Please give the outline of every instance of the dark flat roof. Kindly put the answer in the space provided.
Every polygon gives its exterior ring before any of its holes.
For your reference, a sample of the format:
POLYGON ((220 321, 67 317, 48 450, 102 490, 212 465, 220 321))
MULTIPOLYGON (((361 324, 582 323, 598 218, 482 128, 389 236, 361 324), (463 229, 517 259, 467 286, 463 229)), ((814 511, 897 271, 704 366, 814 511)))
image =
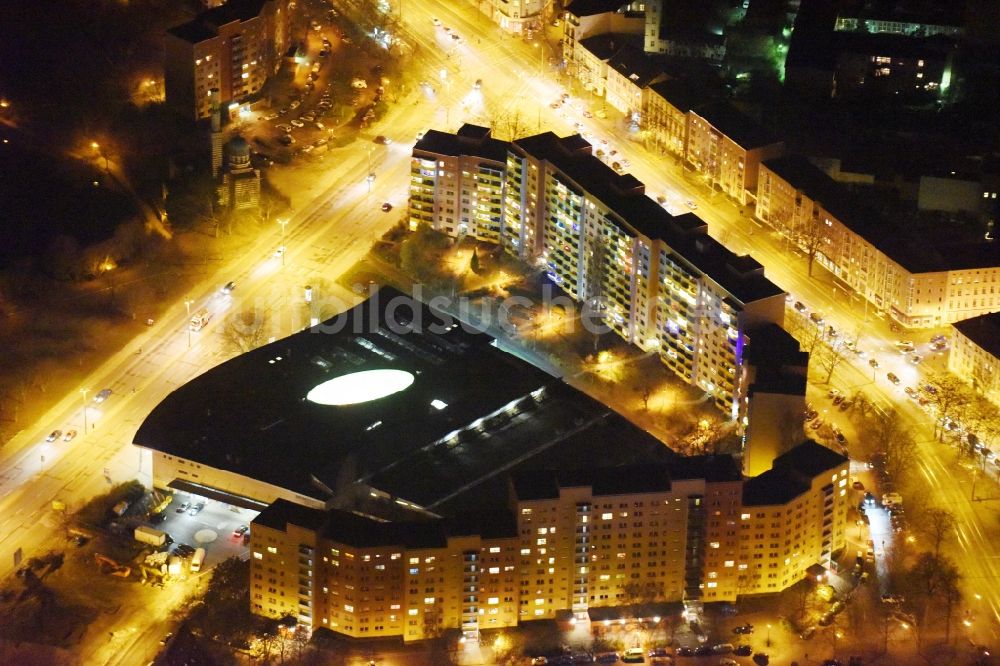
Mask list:
POLYGON ((422 139, 414 145, 414 156, 421 157, 418 153, 425 152, 456 157, 465 156, 479 157, 504 164, 507 156, 508 142, 495 139, 488 136, 484 137, 466 129, 478 127, 466 125, 456 134, 447 133, 432 129, 426 131, 422 139))
POLYGON ((805 477, 812 478, 822 473, 840 466, 848 462, 848 458, 812 440, 806 440, 775 459, 773 469, 787 469, 798 473, 805 477))
POLYGON ((788 502, 809 490, 810 484, 794 474, 790 474, 787 470, 772 469, 745 481, 743 488, 742 502, 743 506, 766 506, 784 504, 788 502))
POLYGON ((208 371, 172 392, 149 414, 134 437, 134 444, 256 479, 324 502, 338 486, 385 467, 550 383, 559 384, 552 376, 492 346, 493 338, 456 324, 444 329, 439 315, 423 304, 391 288, 382 288, 366 301, 324 323, 232 359, 208 371), (375 369, 395 369, 413 373, 414 383, 399 393, 360 404, 337 406, 316 404, 305 399, 310 389, 334 377, 375 369), (345 479, 343 469, 354 469, 355 478, 345 479), (433 399, 447 404, 442 410, 432 406, 433 399))
POLYGON ((953 323, 953 327, 973 343, 995 357, 1000 358, 1000 312, 983 315, 953 323))
POLYGON ((580 40, 580 46, 601 60, 608 61, 625 46, 642 47, 642 35, 611 33, 605 33, 591 36, 580 40))
POLYGON ((656 82, 649 86, 651 91, 661 97, 681 112, 686 113, 690 110, 715 99, 714 95, 710 96, 706 95, 704 87, 695 85, 682 78, 672 78, 656 82))
POLYGON ((245 21, 255 18, 260 15, 265 5, 270 0, 230 0, 224 4, 204 11, 194 19, 188 22, 168 29, 169 33, 191 43, 197 43, 216 36, 220 26, 237 21, 245 21))
POLYGON ((463 513, 447 519, 414 520, 390 522, 335 509, 327 510, 312 509, 279 498, 251 522, 286 532, 289 524, 320 532, 326 538, 347 545, 358 547, 401 546, 412 548, 426 548, 445 547, 449 536, 479 535, 487 539, 516 538, 518 534, 515 518, 509 510, 501 507, 463 513))
POLYGON ((629 3, 629 0, 572 0, 566 8, 567 12, 579 17, 597 15, 617 11, 629 3))
POLYGON ((668 463, 624 465, 613 467, 564 469, 558 470, 528 470, 516 472, 511 475, 511 484, 516 497, 520 500, 541 500, 558 498, 560 488, 591 487, 594 496, 606 496, 670 491, 672 480, 704 479, 710 482, 740 481, 742 477, 735 460, 730 455, 708 455, 689 457, 675 456, 668 463))
POLYGON ((644 88, 653 80, 663 74, 662 69, 658 67, 656 62, 648 57, 641 48, 625 44, 608 61, 608 67, 614 70, 640 88, 644 88))
POLYGON ((196 44, 217 36, 217 32, 205 25, 197 19, 169 28, 166 32, 192 44, 196 44))
POLYGON ((692 111, 704 119, 738 145, 746 150, 782 143, 782 140, 727 102, 721 101, 697 107, 692 111))

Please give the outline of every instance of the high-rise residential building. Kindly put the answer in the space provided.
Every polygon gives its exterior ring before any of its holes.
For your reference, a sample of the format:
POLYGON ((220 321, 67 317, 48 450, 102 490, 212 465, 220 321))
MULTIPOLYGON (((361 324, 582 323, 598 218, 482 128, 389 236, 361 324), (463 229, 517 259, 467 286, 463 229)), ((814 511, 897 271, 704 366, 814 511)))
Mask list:
POLYGON ((592 146, 578 135, 560 138, 549 132, 507 143, 493 140, 486 129, 465 126, 455 135, 429 130, 413 151, 410 214, 411 225, 425 223, 452 236, 469 235, 484 241, 499 242, 505 251, 526 261, 543 263, 551 279, 576 301, 598 303, 607 324, 623 339, 658 353, 663 362, 686 381, 712 394, 718 407, 733 418, 739 417, 744 375, 743 343, 749 329, 783 321, 784 293, 765 277, 761 265, 748 256, 736 256, 707 235, 707 225, 693 214, 672 216, 645 194, 643 184, 629 174, 619 174, 592 155, 592 146), (504 198, 499 224, 481 225, 472 213, 494 212, 497 182, 504 198), (505 168, 495 170, 502 150, 506 152, 505 168))
POLYGON ((887 314, 904 326, 914 328, 936 327, 1000 310, 1000 246, 988 239, 946 241, 929 245, 924 238, 914 238, 904 230, 889 232, 875 214, 859 203, 851 193, 801 156, 790 156, 765 161, 760 168, 756 207, 757 217, 815 256, 815 262, 833 274, 838 284, 859 295, 876 310, 887 314))
POLYGON ((266 81, 278 71, 291 41, 291 9, 295 4, 289 0, 231 0, 227 3, 204 11, 193 20, 167 30, 165 40, 165 80, 167 104, 181 114, 195 120, 210 117, 213 105, 212 90, 217 90, 225 118, 231 105, 246 101, 259 92, 266 81))
POLYGON ((1000 312, 980 316, 954 323, 948 359, 948 370, 953 374, 970 382, 974 390, 982 394, 1000 406, 1000 312))
POLYGON ((746 482, 729 456, 680 457, 669 463, 577 470, 528 470, 511 475, 509 505, 443 518, 386 522, 352 513, 311 509, 279 499, 253 521, 251 533, 251 610, 269 617, 293 616, 308 629, 325 628, 355 638, 401 637, 407 641, 439 636, 442 630, 460 628, 467 637, 475 638, 481 630, 512 626, 525 621, 556 618, 568 611, 585 620, 593 609, 626 606, 637 601, 682 602, 734 601, 741 595, 778 592, 803 579, 812 566, 830 567, 833 553, 844 547, 849 488, 847 458, 807 441, 775 460, 773 469, 746 482))

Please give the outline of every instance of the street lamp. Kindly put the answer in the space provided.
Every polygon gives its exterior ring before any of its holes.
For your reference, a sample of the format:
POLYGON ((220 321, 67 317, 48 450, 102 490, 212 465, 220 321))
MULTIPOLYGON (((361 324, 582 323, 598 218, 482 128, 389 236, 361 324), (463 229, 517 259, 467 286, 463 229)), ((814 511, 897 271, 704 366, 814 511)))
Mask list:
POLYGON ((109 171, 108 158, 106 154, 102 151, 99 143, 93 140, 90 145, 93 150, 97 153, 99 157, 103 157, 104 161, 104 168, 106 173, 109 171))
POLYGON ((281 265, 284 266, 285 264, 285 255, 286 251, 285 244, 285 230, 288 220, 280 218, 277 221, 281 228, 281 265))
POLYGON ((837 645, 837 641, 843 637, 843 633, 839 630, 835 630, 833 636, 834 636, 833 647, 833 656, 836 657, 837 645))
POLYGON ((771 624, 767 624, 766 626, 767 630, 766 639, 766 647, 770 647, 771 646, 771 642, 770 633, 772 625, 771 624))
POLYGON ((193 302, 193 299, 185 299, 184 303, 185 303, 188 319, 187 326, 188 349, 192 348, 191 347, 191 336, 190 313, 190 307, 193 302))
POLYGON ((87 418, 87 394, 89 393, 89 389, 84 388, 79 390, 82 396, 83 404, 84 435, 86 434, 88 429, 87 418))

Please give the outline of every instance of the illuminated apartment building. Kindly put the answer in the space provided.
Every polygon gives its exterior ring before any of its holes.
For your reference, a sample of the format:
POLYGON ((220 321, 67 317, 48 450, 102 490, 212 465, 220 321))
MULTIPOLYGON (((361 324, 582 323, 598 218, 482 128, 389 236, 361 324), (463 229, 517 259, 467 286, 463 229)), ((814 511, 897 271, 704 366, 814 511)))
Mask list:
POLYGON ((847 191, 803 157, 792 156, 767 161, 761 166, 755 215, 804 249, 815 247, 815 262, 836 276, 837 283, 864 297, 865 301, 907 327, 920 328, 935 327, 1000 310, 1000 249, 991 241, 927 243, 925 239, 908 237, 898 232, 889 233, 874 215, 858 204, 847 191))
POLYGON ((1000 313, 994 313, 965 320, 952 325, 953 333, 951 337, 948 361, 948 370, 956 376, 971 382, 972 388, 1000 406, 1000 313))
POLYGON ((205 11, 191 21, 167 30, 165 38, 165 83, 167 104, 183 115, 196 120, 210 117, 213 103, 211 91, 217 88, 222 106, 228 117, 231 106, 247 100, 260 91, 267 79, 278 71, 290 42, 291 7, 295 4, 289 0, 231 0, 227 3, 205 11))
POLYGON ((439 636, 443 629, 460 628, 474 636, 479 630, 512 626, 518 624, 518 539, 513 516, 507 511, 435 521, 386 522, 341 511, 319 511, 278 499, 254 520, 251 541, 251 610, 257 614, 276 618, 291 616, 311 631, 322 627, 355 638, 403 637, 407 641, 439 636))
POLYGON ((489 137, 489 129, 465 125, 454 135, 430 133, 415 146, 412 159, 409 208, 411 229, 422 222, 453 236, 471 236, 477 239, 497 243, 500 237, 507 143, 489 137))
POLYGON ((746 481, 743 488, 742 511, 739 521, 738 582, 739 594, 771 593, 781 591, 805 577, 810 567, 818 564, 828 569, 833 561, 833 555, 846 546, 847 508, 851 502, 848 481, 849 462, 847 458, 812 441, 807 441, 775 459, 770 470, 746 481))
POLYGON ((709 180, 712 186, 719 189, 743 205, 752 199, 757 187, 759 165, 764 160, 780 156, 784 151, 784 143, 727 103, 720 102, 699 106, 689 111, 686 159, 709 180))
POLYGON ((465 636, 475 638, 481 630, 515 625, 522 621, 553 619, 569 610, 581 618, 594 608, 626 606, 640 601, 687 602, 735 601, 740 595, 781 591, 802 579, 812 565, 830 566, 832 553, 845 545, 848 459, 808 441, 775 460, 774 469, 746 482, 731 456, 678 457, 669 462, 598 469, 515 471, 510 480, 509 510, 484 510, 454 518, 385 522, 341 511, 321 511, 278 500, 253 521, 251 544, 251 605, 254 613, 277 618, 291 615, 312 631, 321 627, 355 638, 401 637, 407 641, 439 636, 442 630, 461 628, 465 636))
MULTIPOLYGON (((485 151, 505 146, 504 203, 499 232, 502 248, 526 261, 544 263, 550 278, 575 300, 598 304, 606 323, 626 340, 649 350, 657 349, 664 363, 687 381, 713 394, 717 406, 733 418, 738 418, 743 360, 742 340, 749 328, 783 321, 783 292, 764 277, 761 265, 749 257, 735 255, 707 235, 707 225, 692 213, 674 217, 646 195, 643 184, 630 174, 619 174, 592 155, 591 145, 578 135, 561 138, 548 132, 508 143, 491 140, 486 129, 464 126, 457 136, 430 130, 414 149, 414 170, 458 159, 455 152, 472 153, 463 160, 481 160, 485 151)), ((431 191, 423 183, 412 188, 417 200, 411 203, 411 225, 425 220, 431 191)), ((454 237, 462 234, 454 219, 438 212, 443 204, 435 199, 432 225, 454 237)), ((446 211, 465 189, 442 187, 440 179, 432 191, 444 190, 446 211)), ((438 168, 438 180, 458 168, 438 168)), ((476 237, 493 240, 480 232, 476 237)))

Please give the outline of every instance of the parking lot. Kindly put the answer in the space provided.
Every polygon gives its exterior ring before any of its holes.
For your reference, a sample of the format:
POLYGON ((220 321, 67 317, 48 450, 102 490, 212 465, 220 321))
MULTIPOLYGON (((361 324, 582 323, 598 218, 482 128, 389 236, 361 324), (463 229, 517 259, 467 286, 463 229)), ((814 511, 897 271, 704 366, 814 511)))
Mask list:
POLYGON ((181 544, 186 544, 196 548, 206 548, 206 557, 203 569, 209 569, 219 562, 230 557, 244 555, 247 549, 243 538, 234 535, 234 530, 243 526, 249 526, 257 512, 237 507, 217 501, 202 498, 185 493, 176 493, 172 503, 163 511, 164 520, 152 526, 167 533, 174 540, 172 549, 181 544), (190 515, 190 507, 205 502, 204 508, 195 515, 190 515), (180 511, 186 502, 188 509, 180 511))

